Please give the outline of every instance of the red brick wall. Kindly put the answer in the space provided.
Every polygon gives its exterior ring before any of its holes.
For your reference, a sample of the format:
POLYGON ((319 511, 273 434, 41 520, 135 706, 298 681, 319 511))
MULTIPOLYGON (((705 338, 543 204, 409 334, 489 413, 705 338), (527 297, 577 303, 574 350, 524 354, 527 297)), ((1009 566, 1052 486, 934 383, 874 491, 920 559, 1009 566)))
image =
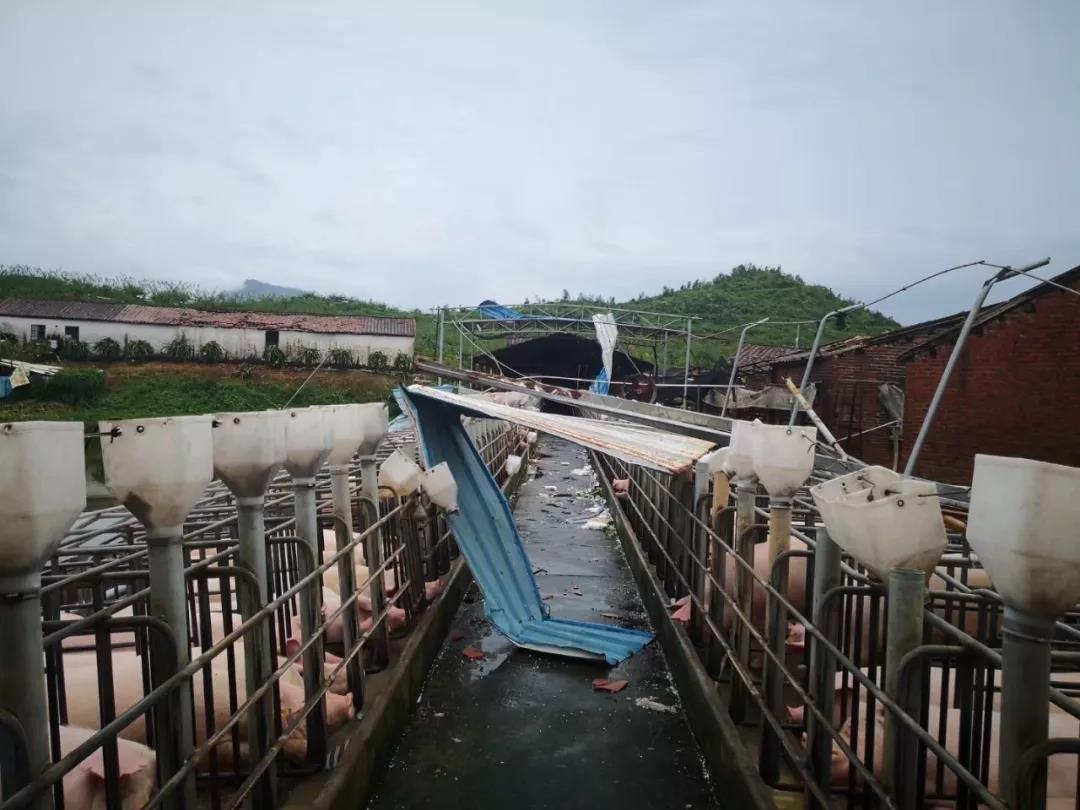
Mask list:
MULTIPOLYGON (((1033 302, 1034 311, 1026 311, 1023 306, 1011 310, 1004 318, 982 326, 980 335, 973 332, 957 365, 915 469, 916 475, 959 484, 970 484, 975 453, 1017 456, 1080 467, 1080 299, 1062 291, 1052 289, 1033 302)), ((934 357, 922 351, 906 364, 905 405, 903 444, 905 455, 914 442, 953 345, 940 344, 934 357)), ((1072 285, 1080 289, 1079 279, 1072 285)))
MULTIPOLYGON (((887 382, 903 386, 904 368, 896 358, 914 345, 909 337, 893 343, 883 343, 831 356, 819 357, 814 365, 811 381, 818 385, 814 409, 848 452, 869 463, 892 467, 893 451, 889 427, 845 439, 850 433, 859 433, 892 420, 878 397, 878 386, 887 382)), ((781 382, 789 375, 798 385, 805 367, 805 361, 773 366, 772 381, 781 382)))

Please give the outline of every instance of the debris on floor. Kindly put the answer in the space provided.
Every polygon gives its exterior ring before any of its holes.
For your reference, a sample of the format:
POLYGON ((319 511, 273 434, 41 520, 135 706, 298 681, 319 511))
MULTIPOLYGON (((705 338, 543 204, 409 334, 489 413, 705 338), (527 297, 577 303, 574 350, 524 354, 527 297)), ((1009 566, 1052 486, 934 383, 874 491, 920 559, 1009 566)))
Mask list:
POLYGON ((612 522, 612 518, 609 511, 605 510, 596 516, 586 521, 583 525, 584 529, 599 530, 605 530, 612 522))
POLYGON ((652 711, 668 714, 677 714, 678 710, 673 706, 669 706, 661 703, 650 697, 639 697, 633 702, 640 708, 652 711))
POLYGON ((609 680, 601 678, 593 679, 592 685, 595 691, 600 691, 614 694, 619 692, 626 688, 629 684, 629 680, 609 680))
POLYGON ((485 657, 485 653, 479 649, 473 646, 468 646, 463 649, 462 653, 464 657, 470 660, 483 660, 485 657))

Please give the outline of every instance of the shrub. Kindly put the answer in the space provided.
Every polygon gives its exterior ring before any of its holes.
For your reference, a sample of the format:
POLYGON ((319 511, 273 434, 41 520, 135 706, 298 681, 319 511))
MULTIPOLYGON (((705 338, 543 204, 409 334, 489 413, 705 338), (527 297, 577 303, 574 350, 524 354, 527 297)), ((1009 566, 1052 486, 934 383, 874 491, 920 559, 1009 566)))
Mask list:
POLYGON ((124 358, 133 362, 145 362, 151 359, 154 355, 154 350, 150 343, 144 340, 136 340, 128 342, 124 348, 124 358))
POLYGON ((195 358, 195 346, 187 339, 185 335, 181 334, 166 345, 164 352, 166 357, 172 360, 179 361, 189 361, 195 358))
POLYGON ((287 359, 285 353, 280 347, 271 345, 266 347, 263 353, 263 362, 272 367, 278 368, 284 365, 287 359))
POLYGON ((410 355, 403 353, 399 353, 394 357, 393 367, 394 371, 400 374, 405 374, 412 370, 412 359, 410 355))
POLYGON ((369 353, 367 363, 368 367, 376 371, 384 371, 388 366, 388 362, 386 354, 377 350, 369 353))
POLYGON ((353 355, 350 350, 342 348, 334 348, 329 350, 327 357, 330 365, 336 368, 348 368, 354 365, 353 355))
POLYGON ((87 343, 77 340, 68 339, 61 341, 58 353, 61 358, 78 361, 87 359, 90 354, 90 349, 87 343))
POLYGON ((97 341, 94 345, 94 354, 98 359, 106 361, 114 361, 119 360, 122 356, 123 350, 119 343, 111 338, 107 337, 97 341))
POLYGON ((225 353, 220 344, 215 341, 209 341, 201 346, 199 350, 199 356, 202 361, 208 363, 221 363, 225 358, 225 353))
POLYGON ((295 359, 298 364, 305 366, 314 366, 318 364, 321 356, 320 352, 317 348, 301 346, 296 349, 295 355, 295 359))
POLYGON ((33 375, 29 397, 36 399, 61 402, 72 405, 77 405, 94 401, 105 392, 105 378, 102 372, 95 370, 62 370, 49 377, 33 375))

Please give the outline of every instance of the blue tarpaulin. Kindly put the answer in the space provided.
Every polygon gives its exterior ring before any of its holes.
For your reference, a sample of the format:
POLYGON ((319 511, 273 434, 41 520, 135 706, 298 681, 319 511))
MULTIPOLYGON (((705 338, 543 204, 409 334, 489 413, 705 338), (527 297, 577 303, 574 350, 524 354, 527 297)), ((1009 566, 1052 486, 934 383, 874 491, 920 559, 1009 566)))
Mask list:
POLYGON ((610 382, 608 378, 607 370, 602 368, 590 386, 589 391, 593 393, 605 395, 609 393, 610 382))
POLYGON ((651 633, 599 624, 550 618, 548 606, 542 599, 506 497, 484 463, 461 422, 463 408, 419 392, 400 389, 397 395, 413 416, 423 457, 427 468, 446 461, 457 483, 459 511, 447 517, 459 546, 485 596, 485 609, 492 623, 518 646, 553 653, 606 660, 611 666, 627 658, 654 638, 651 633))
POLYGON ((521 320, 529 317, 509 307, 503 306, 492 300, 486 300, 481 302, 478 308, 482 316, 494 320, 521 320))

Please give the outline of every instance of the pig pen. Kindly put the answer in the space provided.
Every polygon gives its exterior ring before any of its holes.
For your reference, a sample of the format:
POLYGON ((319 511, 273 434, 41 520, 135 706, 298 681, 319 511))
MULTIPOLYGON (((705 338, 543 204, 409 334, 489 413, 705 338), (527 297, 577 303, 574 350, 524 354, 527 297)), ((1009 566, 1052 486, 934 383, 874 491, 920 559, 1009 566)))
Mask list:
POLYGON ((621 536, 686 700, 699 707, 689 715, 714 771, 731 785, 737 806, 1077 808, 1080 672, 1078 612, 1072 608, 1053 626, 1050 680, 1027 683, 1034 703, 1049 704, 1049 742, 1025 753, 1014 779, 1016 794, 1010 803, 999 766, 1003 603, 966 539, 967 502, 943 497, 948 545, 926 588, 926 603, 909 608, 908 624, 920 625, 915 646, 900 659, 893 699, 886 690, 888 588, 832 542, 806 488, 835 474, 820 462, 809 480, 787 503, 772 501, 755 483, 740 487, 698 471, 681 477, 667 475, 592 452, 621 536), (769 531, 790 525, 790 545, 770 561, 769 531), (1039 769, 1047 773, 1045 802, 1033 787, 1039 769), (897 728, 895 750, 885 750, 889 726, 897 728))
MULTIPOLYGON (((36 773, 28 764, 30 730, 6 712, 0 712, 1 807, 188 807, 283 806, 303 780, 334 765, 334 740, 365 711, 365 678, 395 665, 390 652, 438 598, 458 552, 441 511, 417 492, 404 496, 371 487, 368 472, 396 448, 414 453, 411 430, 388 433, 373 458, 350 458, 345 475, 349 520, 343 521, 331 468, 321 467, 310 488, 314 502, 317 549, 314 555, 298 525, 296 488, 285 473, 274 477, 265 493, 262 530, 265 543, 265 596, 260 599, 258 578, 242 563, 243 505, 219 480, 209 485, 182 522, 181 564, 169 585, 183 594, 182 629, 161 620, 154 604, 167 597, 151 560, 146 530, 122 505, 86 512, 76 520, 42 571, 40 597, 44 653, 40 687, 45 696, 49 763, 36 773), (186 636, 190 659, 181 663, 175 654, 177 636, 186 636), (321 605, 309 627, 303 619, 305 598, 321 605), (268 640, 268 660, 253 641, 260 635, 268 640)), ((506 480, 506 460, 523 444, 520 430, 492 420, 472 420, 467 430, 494 476, 506 480)), ((7 627, 1 634, 15 640, 26 628, 7 627)))

